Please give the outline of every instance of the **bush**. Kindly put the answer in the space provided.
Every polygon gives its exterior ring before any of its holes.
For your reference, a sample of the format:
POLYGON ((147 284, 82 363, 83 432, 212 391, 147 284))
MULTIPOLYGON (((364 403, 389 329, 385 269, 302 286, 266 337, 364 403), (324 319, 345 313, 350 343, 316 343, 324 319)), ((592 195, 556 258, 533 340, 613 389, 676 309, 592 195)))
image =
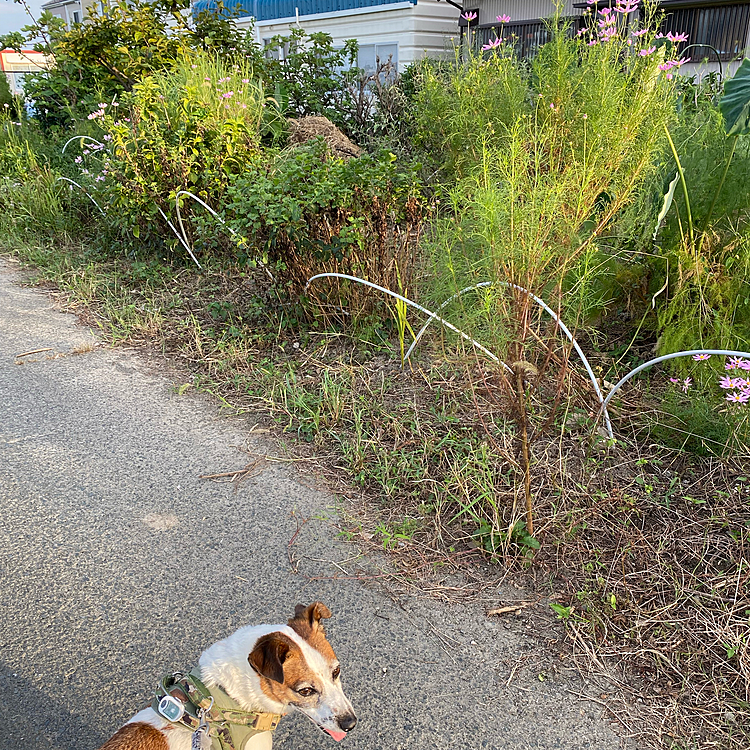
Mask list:
POLYGON ((25 81, 25 97, 34 101, 38 119, 47 127, 70 126, 75 120, 84 119, 100 101, 111 103, 133 88, 143 77, 172 69, 184 55, 197 51, 207 51, 224 58, 260 59, 258 49, 252 40, 251 32, 238 32, 232 19, 221 13, 200 13, 193 24, 189 15, 190 0, 115 0, 87 8, 87 22, 67 29, 62 21, 46 12, 32 25, 25 27, 25 36, 17 33, 1 38, 4 45, 17 48, 28 42, 36 42, 36 48, 54 56, 55 65, 51 70, 29 75, 25 81))
POLYGON ((14 102, 14 98, 11 92, 7 77, 4 73, 0 73, 0 107, 8 111, 14 102))
MULTIPOLYGON (((531 291, 565 314, 571 328, 590 305, 591 280, 602 271, 599 238, 624 208, 637 197, 662 152, 665 125, 675 118, 673 84, 659 69, 665 54, 652 49, 654 32, 628 39, 600 37, 602 27, 593 25, 592 37, 570 38, 567 28, 558 28, 529 67, 501 46, 484 54, 473 54, 447 72, 446 94, 439 94, 441 77, 427 69, 418 99, 420 131, 435 153, 446 153, 446 169, 460 178, 448 191, 450 208, 436 226, 432 270, 434 302, 441 301, 463 288, 479 282, 513 283, 531 291)), ((525 293, 504 289, 483 295, 481 304, 469 303, 464 325, 481 325, 510 360, 522 359, 526 340, 532 350, 536 340, 527 333, 534 305, 525 293)))
MULTIPOLYGON (((358 276, 393 289, 406 289, 411 282, 423 208, 420 190, 413 172, 399 167, 394 156, 385 152, 346 161, 333 157, 322 140, 314 140, 303 146, 282 151, 267 160, 253 164, 234 180, 229 192, 227 209, 233 217, 232 224, 250 243, 249 255, 258 254, 273 265, 290 295, 300 295, 312 274, 332 271, 358 276)), ((352 315, 372 306, 373 294, 359 285, 330 281, 315 287, 310 293, 327 302, 345 307, 352 315), (332 289, 328 296, 321 290, 332 289)))
POLYGON ((191 191, 214 206, 219 205, 231 177, 240 173, 258 157, 264 103, 263 88, 251 78, 249 68, 240 64, 230 69, 210 54, 202 54, 180 61, 172 71, 146 77, 118 102, 111 105, 101 102, 90 118, 101 124, 103 144, 83 144, 83 151, 77 159, 80 164, 80 180, 106 204, 116 232, 128 243, 134 237, 153 248, 161 247, 166 236, 171 246, 176 242, 161 213, 173 216, 176 194, 181 190, 191 191))

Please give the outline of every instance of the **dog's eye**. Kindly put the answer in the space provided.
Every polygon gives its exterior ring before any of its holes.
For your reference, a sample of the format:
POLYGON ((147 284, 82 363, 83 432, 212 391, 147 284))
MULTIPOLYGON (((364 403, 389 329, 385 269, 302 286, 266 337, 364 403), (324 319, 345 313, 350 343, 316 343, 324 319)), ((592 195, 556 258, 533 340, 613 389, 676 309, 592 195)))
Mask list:
POLYGON ((338 666, 333 670, 332 675, 333 680, 339 679, 338 678, 340 674, 340 667, 338 666))
POLYGON ((313 688, 308 687, 304 687, 296 691, 298 694, 304 697, 308 697, 312 695, 316 692, 313 688))

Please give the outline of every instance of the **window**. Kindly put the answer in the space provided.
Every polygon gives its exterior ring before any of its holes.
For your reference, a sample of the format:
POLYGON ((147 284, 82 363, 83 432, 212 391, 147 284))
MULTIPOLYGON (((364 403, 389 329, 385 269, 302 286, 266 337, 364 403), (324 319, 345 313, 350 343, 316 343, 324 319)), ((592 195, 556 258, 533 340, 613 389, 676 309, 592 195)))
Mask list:
POLYGON ((385 64, 390 60, 395 72, 398 68, 398 43, 385 43, 381 44, 360 45, 358 50, 357 63, 357 67, 361 68, 367 73, 374 73, 377 68, 378 62, 385 64))
POLYGON ((263 38, 264 52, 264 56, 268 59, 281 60, 279 47, 273 44, 272 46, 273 38, 263 38))
POLYGON ((673 10, 666 9, 666 15, 660 31, 665 34, 669 32, 675 34, 684 33, 688 35, 687 45, 702 45, 688 50, 688 56, 695 60, 708 59, 712 61, 720 60, 727 61, 739 56, 744 50, 747 43, 748 25, 750 21, 750 4, 737 4, 721 6, 688 8, 681 8, 673 10))
POLYGON ((79 11, 73 11, 73 23, 75 24, 80 23, 80 15, 81 15, 79 11))

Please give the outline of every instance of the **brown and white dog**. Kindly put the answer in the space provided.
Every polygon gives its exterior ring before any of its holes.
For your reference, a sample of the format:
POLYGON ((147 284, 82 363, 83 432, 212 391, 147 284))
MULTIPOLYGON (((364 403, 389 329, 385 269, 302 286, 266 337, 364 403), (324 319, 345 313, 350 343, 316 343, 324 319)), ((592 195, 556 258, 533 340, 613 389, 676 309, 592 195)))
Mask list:
MULTIPOLYGON (((285 625, 247 626, 208 648, 199 659, 200 679, 208 688, 219 687, 246 711, 258 711, 284 715, 292 708, 302 713, 337 741, 341 741, 357 722, 354 711, 341 686, 339 662, 327 639, 320 620, 331 616, 329 609, 319 601, 305 607, 298 604, 293 618, 285 625)), ((189 729, 169 722, 149 707, 139 712, 102 746, 99 750, 190 750, 192 733, 189 729)), ((269 731, 254 736, 245 744, 245 750, 271 750, 273 734, 269 731)))

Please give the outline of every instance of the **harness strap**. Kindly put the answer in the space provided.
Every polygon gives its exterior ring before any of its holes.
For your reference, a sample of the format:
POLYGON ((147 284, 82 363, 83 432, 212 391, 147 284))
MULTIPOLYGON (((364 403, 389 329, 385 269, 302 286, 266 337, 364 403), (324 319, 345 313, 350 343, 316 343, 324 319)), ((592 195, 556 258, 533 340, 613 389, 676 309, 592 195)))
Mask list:
POLYGON ((221 750, 238 750, 233 734, 243 735, 243 738, 251 734, 275 730, 281 718, 279 714, 244 710, 220 687, 207 688, 199 678, 199 668, 195 667, 186 675, 177 673, 163 677, 151 702, 151 707, 157 714, 171 723, 182 726, 193 732, 199 727, 201 711, 209 725, 209 735, 219 743, 221 750), (173 721, 159 712, 159 702, 167 694, 179 700, 184 706, 183 716, 177 721, 173 721), (232 733, 232 726, 243 727, 242 731, 232 733))

